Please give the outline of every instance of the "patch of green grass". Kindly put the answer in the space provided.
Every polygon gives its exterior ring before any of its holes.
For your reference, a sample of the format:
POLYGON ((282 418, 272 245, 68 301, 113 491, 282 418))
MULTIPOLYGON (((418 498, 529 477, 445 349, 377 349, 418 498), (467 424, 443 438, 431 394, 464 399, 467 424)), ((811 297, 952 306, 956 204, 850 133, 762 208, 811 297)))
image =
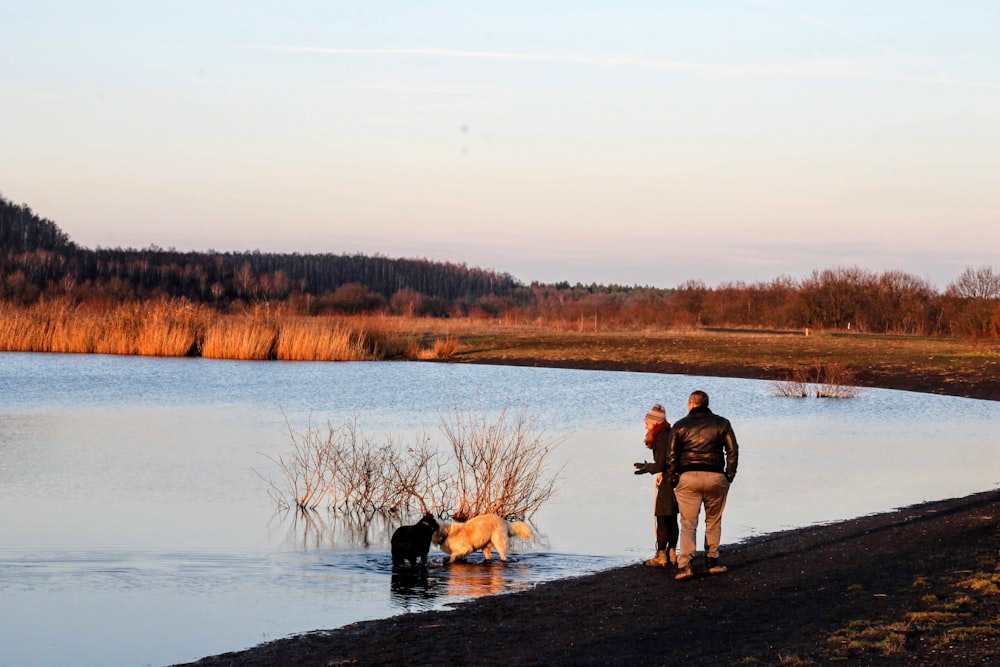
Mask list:
POLYGON ((970 589, 982 595, 997 595, 1000 591, 1000 573, 985 573, 979 572, 958 583, 961 586, 970 589))
POLYGON ((1000 627, 995 623, 989 623, 984 625, 977 625, 966 627, 953 628, 948 630, 944 635, 943 639, 949 643, 953 642, 972 641, 983 641, 987 640, 1000 641, 1000 627))
MULTIPOLYGON (((853 620, 845 627, 830 634, 827 640, 832 647, 829 652, 830 659, 845 659, 853 656, 866 655, 894 656, 906 653, 906 639, 909 632, 918 631, 921 635, 921 642, 926 645, 941 646, 966 641, 1000 641, 1000 619, 976 619, 976 613, 985 598, 1000 594, 1000 571, 989 572, 977 571, 955 580, 948 585, 954 594, 943 600, 936 594, 925 594, 919 597, 917 602, 930 608, 922 610, 904 611, 904 621, 853 620)), ((912 586, 916 589, 929 588, 930 582, 919 576, 912 586)), ((848 587, 849 593, 861 593, 864 589, 858 583, 848 587)))
POLYGON ((836 631, 828 638, 829 642, 837 644, 839 648, 834 650, 835 654, 855 655, 859 654, 874 653, 884 656, 897 655, 904 652, 906 641, 906 635, 910 628, 909 623, 881 623, 864 620, 851 621, 846 628, 836 631))
POLYGON ((969 596, 965 595, 962 595, 953 600, 951 603, 954 607, 961 608, 970 606, 975 604, 975 600, 969 596))
POLYGON ((905 615, 909 621, 923 626, 939 624, 953 624, 958 622, 961 616, 957 613, 948 611, 938 611, 925 611, 909 612, 905 615))

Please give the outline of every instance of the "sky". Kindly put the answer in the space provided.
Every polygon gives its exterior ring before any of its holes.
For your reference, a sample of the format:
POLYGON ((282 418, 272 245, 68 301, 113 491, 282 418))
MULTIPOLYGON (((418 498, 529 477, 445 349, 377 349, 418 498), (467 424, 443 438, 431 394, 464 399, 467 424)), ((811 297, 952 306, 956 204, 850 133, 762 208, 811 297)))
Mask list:
POLYGON ((195 250, 374 254, 460 263, 510 274, 522 281, 674 287, 691 280, 716 285, 807 278, 813 271, 841 267, 907 272, 941 290, 967 267, 1000 266, 1000 5, 993 0, 956 2, 908 0, 503 1, 98 1, 0 0, 0 195, 51 220, 84 247, 158 247, 195 250))

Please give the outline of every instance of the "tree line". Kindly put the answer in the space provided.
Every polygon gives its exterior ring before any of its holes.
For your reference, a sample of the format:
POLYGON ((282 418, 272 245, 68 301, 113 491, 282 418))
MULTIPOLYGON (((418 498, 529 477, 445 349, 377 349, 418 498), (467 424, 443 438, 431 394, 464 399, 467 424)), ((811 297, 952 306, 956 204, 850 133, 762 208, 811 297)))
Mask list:
POLYGON ((817 270, 801 280, 785 277, 750 284, 738 282, 711 287, 693 280, 670 289, 644 286, 522 283, 508 274, 454 263, 360 255, 241 252, 184 252, 171 248, 83 248, 74 243, 54 222, 37 216, 27 205, 16 205, 0 196, 0 302, 26 307, 44 300, 62 299, 96 306, 159 298, 182 299, 228 312, 261 303, 281 303, 302 314, 350 314, 380 312, 407 316, 470 317, 513 323, 553 325, 598 331, 611 328, 682 327, 807 328, 878 333, 1000 338, 1000 274, 988 266, 969 267, 941 292, 919 277, 899 271, 876 272, 851 266, 817 270))
POLYGON ((290 301, 306 312, 362 312, 385 308, 394 296, 398 306, 418 315, 446 315, 451 307, 470 304, 483 295, 509 295, 520 285, 511 275, 464 265, 423 259, 399 259, 358 254, 318 254, 243 252, 185 252, 153 246, 142 249, 105 248, 89 249, 75 245, 53 221, 37 216, 28 205, 15 205, 0 195, 0 277, 0 299, 28 305, 46 297, 62 296, 77 300, 118 302, 132 299, 179 298, 224 308, 262 301, 290 301))

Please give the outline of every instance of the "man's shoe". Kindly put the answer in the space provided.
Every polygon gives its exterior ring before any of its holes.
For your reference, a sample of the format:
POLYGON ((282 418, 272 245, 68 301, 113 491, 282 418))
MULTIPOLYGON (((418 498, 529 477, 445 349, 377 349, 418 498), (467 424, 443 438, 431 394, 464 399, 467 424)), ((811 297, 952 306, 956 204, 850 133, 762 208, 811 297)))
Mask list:
POLYGON ((667 551, 667 559, 671 565, 676 565, 677 561, 676 550, 673 548, 669 548, 667 551))
POLYGON ((722 574, 727 572, 728 568, 725 566, 720 564, 718 558, 706 558, 706 565, 707 569, 710 574, 722 574))
POLYGON ((644 565, 651 567, 667 567, 667 560, 666 551, 658 550, 653 558, 649 559, 644 562, 644 565))
POLYGON ((675 580, 685 580, 690 579, 694 577, 694 573, 690 565, 689 565, 679 569, 675 576, 675 580))

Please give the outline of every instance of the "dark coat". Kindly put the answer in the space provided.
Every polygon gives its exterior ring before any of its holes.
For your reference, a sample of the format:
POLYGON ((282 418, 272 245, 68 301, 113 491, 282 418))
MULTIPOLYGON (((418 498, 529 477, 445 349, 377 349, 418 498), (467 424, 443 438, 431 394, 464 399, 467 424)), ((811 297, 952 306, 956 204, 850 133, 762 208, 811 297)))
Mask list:
POLYGON ((738 445, 730 421, 715 414, 707 407, 700 406, 690 410, 688 415, 677 421, 670 431, 667 466, 670 470, 671 483, 675 486, 681 474, 688 471, 705 471, 723 473, 731 483, 736 474, 738 463, 738 445))
POLYGON ((678 511, 677 503, 673 488, 669 482, 668 455, 670 425, 667 421, 663 423, 650 432, 653 438, 652 447, 654 459, 652 463, 647 463, 641 468, 637 468, 637 472, 646 472, 652 474, 663 473, 662 480, 658 487, 654 507, 654 514, 658 516, 676 515, 678 511))

